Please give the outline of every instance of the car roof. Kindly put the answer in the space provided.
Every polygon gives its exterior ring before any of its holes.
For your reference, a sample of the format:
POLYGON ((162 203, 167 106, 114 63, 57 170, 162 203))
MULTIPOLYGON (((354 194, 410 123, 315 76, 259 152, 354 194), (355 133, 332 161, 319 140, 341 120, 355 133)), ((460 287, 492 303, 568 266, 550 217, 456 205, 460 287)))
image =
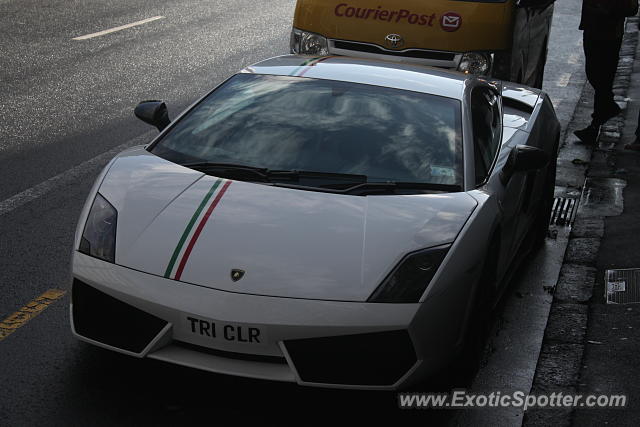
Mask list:
POLYGON ((295 55, 285 55, 268 59, 245 68, 242 73, 304 77, 367 84, 419 92, 457 99, 462 99, 464 91, 465 82, 476 77, 456 72, 419 65, 340 56, 330 56, 318 57, 295 55))

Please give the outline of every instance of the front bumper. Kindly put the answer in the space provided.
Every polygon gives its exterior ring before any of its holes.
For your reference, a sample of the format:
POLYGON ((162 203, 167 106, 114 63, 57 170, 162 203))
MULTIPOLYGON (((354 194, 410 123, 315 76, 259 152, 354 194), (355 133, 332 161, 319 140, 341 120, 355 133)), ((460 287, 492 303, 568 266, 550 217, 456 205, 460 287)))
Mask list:
POLYGON ((376 389, 395 389, 414 382, 420 375, 424 357, 421 353, 424 331, 412 322, 423 304, 379 304, 296 299, 251 295, 216 290, 163 278, 105 262, 76 252, 73 265, 74 286, 71 310, 72 332, 80 339, 102 347, 137 357, 148 357, 213 372, 262 379, 293 382, 303 385, 343 388, 376 389), (235 339, 244 335, 245 339, 223 340, 197 333, 188 318, 206 319, 210 324, 230 325, 235 339), (249 328, 259 328, 263 333, 260 343, 249 343, 247 339, 249 328))

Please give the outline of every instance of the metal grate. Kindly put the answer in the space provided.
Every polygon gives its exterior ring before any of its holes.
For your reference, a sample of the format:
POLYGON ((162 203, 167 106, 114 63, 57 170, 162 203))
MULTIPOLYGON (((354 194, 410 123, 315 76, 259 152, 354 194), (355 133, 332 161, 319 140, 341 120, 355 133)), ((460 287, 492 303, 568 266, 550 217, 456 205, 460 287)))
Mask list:
POLYGON ((577 209, 577 204, 578 200, 574 198, 555 197, 554 199, 550 221, 550 225, 572 226, 577 209))
POLYGON ((605 281, 606 285, 605 290, 606 294, 605 296, 608 304, 621 304, 640 303, 640 269, 614 269, 605 271, 605 281))

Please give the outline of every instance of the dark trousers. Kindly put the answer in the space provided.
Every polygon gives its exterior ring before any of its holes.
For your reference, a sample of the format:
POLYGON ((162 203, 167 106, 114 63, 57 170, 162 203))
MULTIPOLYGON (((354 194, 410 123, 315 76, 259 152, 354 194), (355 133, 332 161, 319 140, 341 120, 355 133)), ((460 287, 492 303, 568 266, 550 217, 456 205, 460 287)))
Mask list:
POLYGON ((592 117, 594 125, 602 125, 612 114, 615 109, 615 104, 613 90, 613 83, 617 69, 622 38, 607 40, 599 40, 592 37, 585 31, 583 40, 586 63, 586 74, 589 82, 595 90, 594 103, 594 110, 592 117))

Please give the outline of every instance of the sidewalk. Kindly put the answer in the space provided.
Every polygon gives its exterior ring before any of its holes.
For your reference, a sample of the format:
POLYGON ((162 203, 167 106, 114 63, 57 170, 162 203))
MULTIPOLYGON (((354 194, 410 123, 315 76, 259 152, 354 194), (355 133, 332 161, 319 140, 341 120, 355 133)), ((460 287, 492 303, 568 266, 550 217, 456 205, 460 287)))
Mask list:
MULTIPOLYGON (((628 22, 615 89, 618 101, 627 105, 621 116, 610 121, 603 130, 599 144, 588 159, 575 159, 578 164, 588 161, 585 188, 557 286, 532 389, 533 394, 560 392, 567 394, 627 394, 627 407, 623 409, 596 409, 590 408, 536 409, 527 411, 524 421, 525 426, 640 425, 640 304, 606 304, 605 291, 605 269, 640 268, 640 183, 640 153, 623 149, 624 145, 633 141, 640 105, 640 47, 638 43, 638 18, 630 18, 628 22)), ((593 89, 587 83, 569 131, 588 125, 592 104, 593 89)), ((580 149, 576 139, 571 135, 566 144, 576 144, 576 151, 580 149)))
POLYGON ((627 394, 628 404, 625 409, 579 409, 574 413, 573 424, 579 426, 608 424, 618 426, 639 425, 640 418, 640 304, 606 304, 605 289, 605 269, 640 268, 640 153, 623 149, 624 145, 633 141, 640 107, 640 56, 637 50, 630 81, 631 85, 627 95, 630 100, 624 113, 624 124, 622 136, 611 150, 595 153, 589 173, 589 177, 621 179, 627 182, 623 192, 624 208, 622 215, 607 217, 604 222, 604 235, 601 241, 596 263, 596 281, 589 307, 585 350, 577 392, 587 394, 627 394))

